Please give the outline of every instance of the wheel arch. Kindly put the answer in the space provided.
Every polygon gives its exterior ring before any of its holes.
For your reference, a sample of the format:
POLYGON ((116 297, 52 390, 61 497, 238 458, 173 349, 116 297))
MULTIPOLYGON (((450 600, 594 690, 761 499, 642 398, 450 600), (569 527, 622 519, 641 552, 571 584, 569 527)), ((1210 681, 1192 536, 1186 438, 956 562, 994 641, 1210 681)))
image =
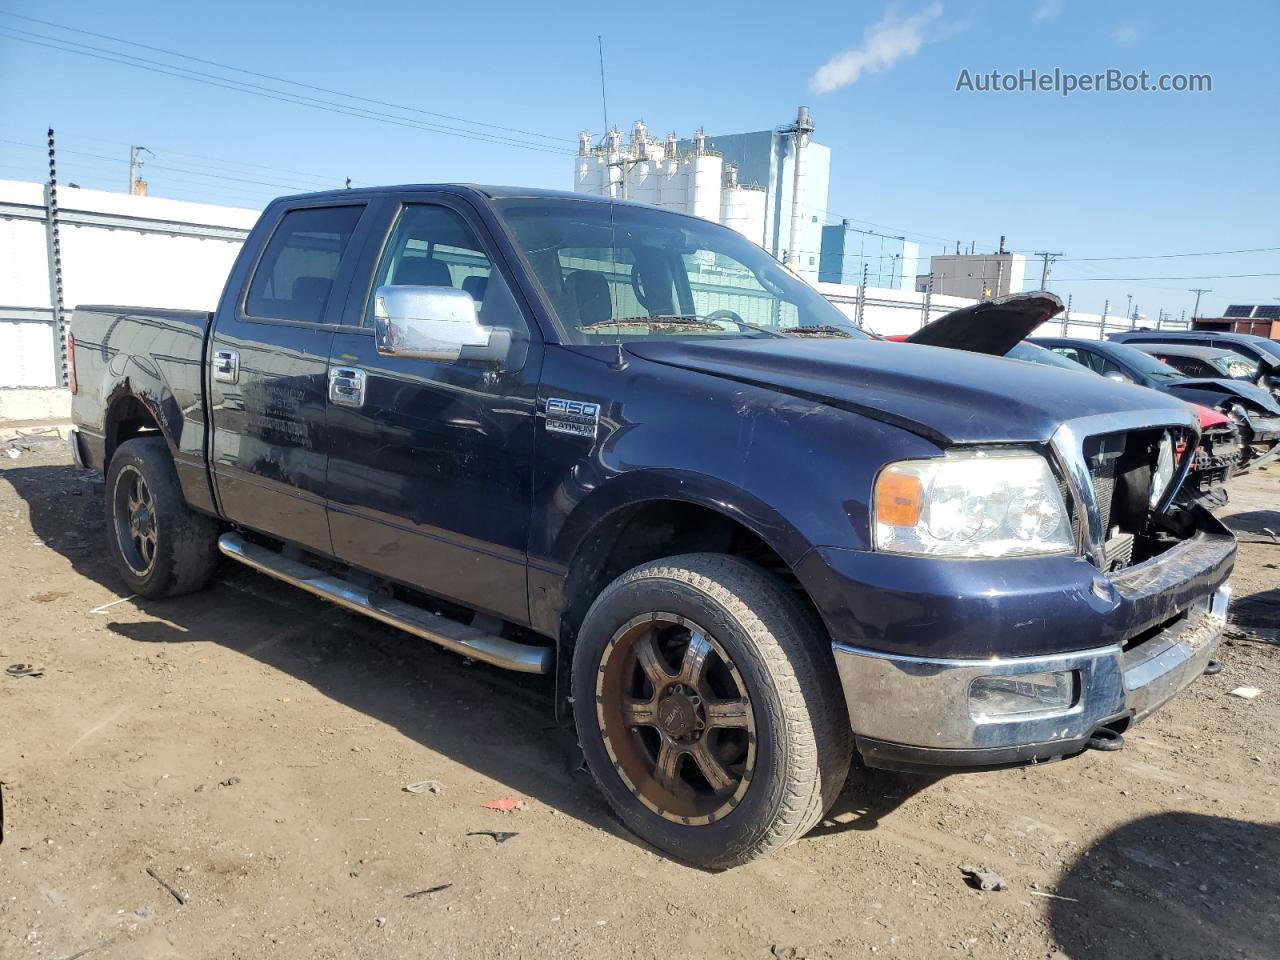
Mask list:
POLYGON ((109 401, 104 419, 104 469, 109 466, 114 453, 122 443, 139 436, 162 436, 172 452, 172 444, 164 432, 161 419, 155 408, 142 397, 129 390, 127 381, 122 384, 123 389, 116 391, 109 401))
MULTIPOLYGON (((621 484, 606 497, 607 485, 580 506, 562 532, 561 545, 567 558, 560 598, 557 637, 557 670, 560 689, 567 690, 568 669, 580 627, 596 595, 619 575, 635 566, 665 557, 691 553, 724 553, 749 561, 782 580, 817 617, 819 622, 826 623, 796 570, 811 546, 799 530, 748 492, 726 486, 707 477, 668 474, 643 478, 646 495, 635 498, 624 493, 621 484)), ((634 493, 636 477, 626 489, 634 493)))

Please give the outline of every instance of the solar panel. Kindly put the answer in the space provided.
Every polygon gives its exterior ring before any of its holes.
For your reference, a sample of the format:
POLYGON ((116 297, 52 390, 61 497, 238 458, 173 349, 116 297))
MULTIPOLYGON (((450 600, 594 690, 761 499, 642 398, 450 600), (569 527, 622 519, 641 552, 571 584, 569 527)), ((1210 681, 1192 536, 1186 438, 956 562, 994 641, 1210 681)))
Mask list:
POLYGON ((1276 319, 1280 319, 1280 305, 1259 305, 1255 314, 1255 318, 1276 319))
POLYGON ((1253 305, 1229 305, 1222 316, 1229 317, 1246 318, 1251 316, 1254 308, 1253 305))

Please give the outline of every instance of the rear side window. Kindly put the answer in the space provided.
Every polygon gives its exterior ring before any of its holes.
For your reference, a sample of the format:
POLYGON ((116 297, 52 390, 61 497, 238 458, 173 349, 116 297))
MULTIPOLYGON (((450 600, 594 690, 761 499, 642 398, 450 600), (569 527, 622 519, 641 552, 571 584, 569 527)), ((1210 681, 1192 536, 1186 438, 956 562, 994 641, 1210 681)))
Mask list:
POLYGON ((245 310, 250 316, 310 323, 323 322, 333 285, 352 234, 364 209, 362 205, 293 210, 284 216, 268 243, 250 285, 245 310))

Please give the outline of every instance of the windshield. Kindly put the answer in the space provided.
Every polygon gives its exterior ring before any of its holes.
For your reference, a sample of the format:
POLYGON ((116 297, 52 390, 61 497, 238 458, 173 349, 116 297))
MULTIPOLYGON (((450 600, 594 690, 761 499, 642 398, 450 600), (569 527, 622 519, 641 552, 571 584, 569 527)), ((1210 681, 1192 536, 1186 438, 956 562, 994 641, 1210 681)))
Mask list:
POLYGON ((1107 344, 1108 350, 1114 353, 1115 359, 1133 368, 1143 376, 1162 382, 1169 382, 1188 379, 1186 375, 1136 347, 1115 343, 1107 344))
POLYGON ((756 245, 734 231, 703 220, 632 204, 535 198, 501 200, 495 203, 572 344, 608 344, 650 338, 749 338, 805 336, 869 339, 844 314, 756 245))
POLYGON ((1258 363, 1236 353, 1232 353, 1213 358, 1212 364, 1230 378, 1253 379, 1257 373, 1258 363))
POLYGON ((1028 342, 1022 341, 1009 350, 1005 357, 1013 359, 1045 365, 1078 372, 1092 372, 1089 368, 1053 351, 1028 342))

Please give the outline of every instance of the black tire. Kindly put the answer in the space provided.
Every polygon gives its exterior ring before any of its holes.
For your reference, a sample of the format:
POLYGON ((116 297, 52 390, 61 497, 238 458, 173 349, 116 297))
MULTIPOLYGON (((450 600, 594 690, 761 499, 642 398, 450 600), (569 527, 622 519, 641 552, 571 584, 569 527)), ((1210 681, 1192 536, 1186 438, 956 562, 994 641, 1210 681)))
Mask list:
MULTIPOLYGON (((717 554, 689 554, 641 565, 620 576, 601 593, 587 613, 574 652, 572 675, 575 720, 583 751, 598 786, 623 823, 647 842, 683 861, 707 868, 727 868, 763 857, 801 837, 818 822, 842 789, 852 758, 852 735, 826 632, 809 608, 775 576, 738 558, 717 554), (738 764, 738 786, 726 785, 718 794, 712 776, 702 777, 702 761, 689 750, 666 773, 674 808, 688 793, 688 808, 655 812, 665 781, 628 775, 647 750, 660 767, 664 749, 675 749, 688 724, 669 729, 666 722, 686 711, 684 705, 672 710, 647 671, 628 681, 625 667, 614 665, 616 652, 630 642, 636 648, 647 640, 627 640, 637 630, 655 629, 643 622, 659 614, 680 621, 691 637, 704 630, 723 664, 721 676, 729 675, 747 697, 751 728, 741 732, 756 751, 738 764), (610 677, 621 669, 621 683, 638 683, 647 704, 618 689, 610 677), (637 713, 615 713, 612 701, 627 701, 629 710, 649 710, 636 726, 637 713), (679 815, 706 809, 725 797, 729 798, 706 817, 679 815), (613 719, 615 736, 607 733, 613 719)), ((677 634, 667 632, 650 649, 679 651, 677 634)), ((686 658, 670 652, 665 667, 684 676, 686 658)), ((704 729, 686 735, 711 737, 709 714, 704 729)), ((709 693, 685 702, 712 705, 709 693)), ((638 653, 617 663, 640 664, 638 653)), ((660 618, 661 629, 681 627, 660 618)))
POLYGON ((219 557, 216 544, 219 528, 214 520, 187 507, 166 442, 161 437, 143 437, 126 441, 116 449, 109 465, 105 487, 105 513, 108 548, 113 564, 131 592, 150 599, 178 596, 203 589, 215 573, 219 557), (141 500, 145 503, 141 511, 130 511, 129 502, 141 500), (139 528, 150 534, 138 539, 139 528), (140 524, 130 526, 135 516, 140 524))

